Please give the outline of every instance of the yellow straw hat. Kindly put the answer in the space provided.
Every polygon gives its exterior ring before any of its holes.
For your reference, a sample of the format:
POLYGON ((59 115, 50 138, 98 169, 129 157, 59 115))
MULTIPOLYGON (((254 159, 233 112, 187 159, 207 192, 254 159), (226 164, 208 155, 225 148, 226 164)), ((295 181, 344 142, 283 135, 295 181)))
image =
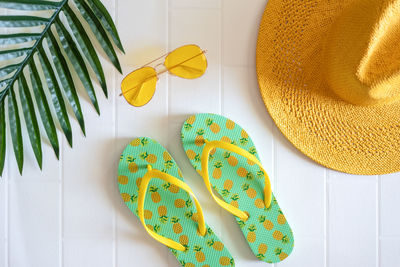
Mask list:
POLYGON ((327 167, 349 173, 371 175, 390 173, 400 171, 400 0, 269 0, 260 25, 257 49, 257 71, 260 89, 265 104, 271 116, 282 133, 301 151, 315 161, 327 167))

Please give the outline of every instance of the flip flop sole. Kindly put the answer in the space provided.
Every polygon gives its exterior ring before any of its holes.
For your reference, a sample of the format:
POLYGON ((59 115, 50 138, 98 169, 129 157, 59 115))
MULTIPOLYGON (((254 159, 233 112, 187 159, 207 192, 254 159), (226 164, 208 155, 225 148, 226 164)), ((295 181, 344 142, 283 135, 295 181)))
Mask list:
MULTIPOLYGON (((264 174, 257 165, 237 154, 219 148, 212 151, 209 157, 208 169, 212 186, 226 202, 250 214, 249 219, 245 222, 235 217, 252 251, 259 259, 271 263, 281 262, 292 252, 294 245, 293 233, 273 194, 270 208, 266 208, 263 201, 264 174)), ((232 121, 222 116, 214 114, 197 114, 187 119, 182 128, 181 136, 184 149, 193 166, 196 170, 201 171, 201 157, 204 146, 204 140, 213 141, 217 140, 234 144, 248 151, 259 159, 255 145, 244 129, 232 121)))
MULTIPOLYGON (((170 249, 182 266, 234 266, 233 258, 220 240, 213 232, 211 228, 207 226, 207 232, 204 237, 198 234, 198 225, 196 221, 196 208, 193 200, 187 192, 172 184, 167 183, 159 179, 152 179, 147 190, 145 201, 145 211, 144 213, 146 225, 155 232, 176 242, 180 243, 186 247, 185 252, 170 249)), ((147 165, 151 165, 153 169, 156 169, 167 173, 183 181, 182 174, 175 161, 164 147, 150 138, 143 137, 134 139, 126 148, 120 158, 118 173, 118 183, 121 196, 128 208, 138 217, 138 192, 141 180, 147 171, 147 165)))

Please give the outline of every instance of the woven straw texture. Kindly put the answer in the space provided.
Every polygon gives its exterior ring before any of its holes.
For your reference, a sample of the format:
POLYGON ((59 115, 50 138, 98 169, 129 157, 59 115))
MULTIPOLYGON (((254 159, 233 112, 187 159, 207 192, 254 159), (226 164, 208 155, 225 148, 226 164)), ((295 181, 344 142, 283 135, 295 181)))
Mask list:
MULTIPOLYGON (((370 175, 392 173, 400 170, 400 103, 392 99, 373 105, 357 105, 338 96, 341 94, 331 88, 335 82, 325 77, 336 77, 326 73, 331 61, 327 54, 331 44, 330 36, 333 26, 345 18, 348 10, 362 18, 384 10, 389 5, 393 5, 399 10, 399 1, 364 0, 360 1, 348 0, 335 1, 315 0, 269 0, 259 28, 257 51, 257 72, 261 94, 268 111, 280 130, 294 146, 315 161, 327 167, 347 173, 370 175), (368 4, 379 6, 383 10, 368 10, 368 4), (355 5, 362 3, 356 13, 355 5)), ((339 58, 352 57, 357 59, 358 55, 352 55, 355 50, 346 40, 337 38, 335 45, 343 50, 339 58)), ((397 61, 399 34, 395 32, 390 35, 390 40, 383 34, 386 44, 392 44, 397 42, 396 46, 386 48, 397 61)), ((369 51, 374 42, 363 40, 357 50, 360 51, 369 51)), ((354 24, 346 34, 351 36, 353 29, 355 34, 359 33, 354 24)), ((339 80, 344 91, 353 89, 346 88, 344 80, 339 80)), ((380 75, 379 67, 374 74, 380 75)), ((397 20, 394 29, 399 29, 397 20)), ((358 29, 365 27, 361 22, 358 29)), ((375 40, 381 37, 376 33, 375 40)), ((385 70, 389 68, 387 63, 385 70)))

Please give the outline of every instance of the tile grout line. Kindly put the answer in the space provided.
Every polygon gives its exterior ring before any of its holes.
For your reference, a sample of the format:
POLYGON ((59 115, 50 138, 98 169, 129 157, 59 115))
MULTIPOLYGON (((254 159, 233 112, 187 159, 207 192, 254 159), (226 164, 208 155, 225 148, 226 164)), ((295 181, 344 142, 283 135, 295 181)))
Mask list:
MULTIPOLYGON (((171 4, 169 0, 167 0, 166 5, 166 29, 165 27, 166 34, 165 39, 166 37, 165 43, 166 41, 165 53, 168 53, 170 50, 170 33, 169 29, 170 25, 170 4, 171 4)), ((168 127, 170 124, 170 116, 171 112, 170 107, 171 107, 170 102, 171 104, 170 84, 170 76, 169 73, 166 77, 166 94, 167 94, 166 99, 166 103, 167 123, 168 127)), ((169 150, 169 141, 170 135, 168 130, 167 132, 167 147, 169 150)))
POLYGON ((60 149, 59 170, 59 266, 61 267, 63 266, 63 262, 64 238, 64 232, 63 234, 64 228, 63 222, 64 210, 64 205, 63 201, 64 195, 64 190, 63 186, 64 182, 64 166, 63 162, 64 158, 64 141, 61 137, 60 144, 60 149))
POLYGON ((224 17, 223 13, 224 7, 223 2, 224 1, 220 0, 220 26, 219 55, 219 59, 220 63, 219 68, 220 77, 219 82, 219 95, 220 115, 224 115, 224 104, 223 100, 224 94, 224 84, 223 86, 224 80, 224 75, 223 61, 224 61, 222 49, 223 49, 223 33, 224 17))
MULTIPOLYGON (((275 139, 277 135, 273 134, 273 161, 274 169, 273 167, 274 177, 274 189, 273 187, 274 192, 277 192, 278 186, 278 167, 277 152, 278 148, 277 147, 277 143, 275 139)), ((275 128, 275 132, 276 134, 276 130, 275 128)))
MULTIPOLYGON (((114 96, 113 103, 113 107, 114 133, 114 148, 116 148, 118 132, 117 115, 117 92, 119 92, 115 89, 118 88, 117 77, 117 71, 114 67, 114 73, 113 77, 114 81, 114 91, 113 98, 114 96)), ((112 234, 113 238, 112 253, 112 261, 113 267, 117 267, 117 214, 116 209, 117 208, 113 207, 113 215, 112 222, 113 230, 112 228, 113 233, 112 234)), ((118 5, 119 1, 115 0, 114 3, 114 19, 117 29, 118 27, 118 5)))
MULTIPOLYGON (((9 263, 9 207, 10 203, 9 198, 10 175, 9 156, 7 158, 7 177, 5 181, 5 217, 4 221, 5 225, 4 224, 5 238, 5 252, 4 250, 5 258, 5 266, 10 266, 9 263)), ((7 146, 6 150, 8 155, 9 155, 9 150, 7 146)))
MULTIPOLYGON (((10 176, 10 158, 11 157, 7 156, 7 177, 5 183, 5 215, 4 224, 5 230, 4 228, 5 234, 5 252, 4 250, 5 258, 4 260, 5 266, 9 267, 10 266, 9 261, 10 263, 9 256, 9 207, 10 203, 9 198, 10 176)), ((9 154, 9 148, 10 147, 6 146, 6 152, 8 156, 9 154)), ((5 111, 4 115, 8 117, 8 109, 5 109, 5 111)), ((9 14, 8 9, 5 13, 6 13, 7 16, 9 14)), ((9 139, 9 138, 6 137, 6 139, 9 139)), ((7 144, 7 140, 6 141, 7 144)))
MULTIPOLYGON (((168 74, 165 79, 166 79, 166 98, 167 130, 168 128, 166 140, 167 140, 167 149, 170 149, 170 133, 169 128, 170 124, 171 104, 171 96, 170 89, 171 75, 168 74)), ((165 45, 166 45, 165 49, 165 53, 169 53, 171 48, 170 39, 170 20, 171 22, 170 13, 171 9, 170 8, 171 4, 171 0, 166 0, 166 4, 165 17, 166 21, 165 26, 165 45)), ((167 264, 169 266, 170 266, 170 262, 168 262, 168 257, 167 253, 169 253, 167 250, 165 255, 167 264)))
POLYGON ((328 262, 328 236, 329 238, 328 231, 328 224, 329 216, 328 218, 329 200, 329 194, 328 190, 329 182, 329 170, 325 168, 324 171, 324 189, 325 195, 324 202, 324 267, 328 267, 329 263, 328 262))
MULTIPOLYGON (((4 262, 5 266, 9 266, 9 182, 10 184, 9 177, 10 177, 9 172, 9 157, 7 157, 7 177, 5 181, 5 216, 4 220, 5 242, 5 249, 4 253, 5 257, 4 262)), ((8 148, 7 146, 7 150, 8 152, 8 148)))
MULTIPOLYGON (((224 86, 223 81, 224 83, 223 72, 224 74, 223 65, 223 56, 222 52, 223 42, 223 20, 224 18, 223 13, 224 7, 223 2, 224 1, 220 0, 220 26, 219 53, 220 69, 219 73, 220 77, 219 82, 219 97, 220 115, 224 115, 224 106, 223 102, 224 92, 224 86)), ((224 213, 223 209, 219 208, 219 212, 220 226, 219 224, 220 229, 223 229, 224 225, 223 221, 224 213)), ((222 231, 221 234, 222 236, 222 231)))
POLYGON ((379 267, 380 265, 380 255, 381 251, 380 244, 380 236, 381 228, 380 223, 381 223, 380 219, 381 209, 381 176, 377 174, 376 181, 376 229, 376 267, 379 267))
MULTIPOLYGON (((273 126, 272 131, 272 156, 273 176, 274 186, 273 191, 276 192, 277 184, 277 148, 276 135, 276 130, 273 126)), ((272 265, 275 267, 278 265, 275 263, 272 265)), ((273 122, 270 123, 273 124, 273 122)))

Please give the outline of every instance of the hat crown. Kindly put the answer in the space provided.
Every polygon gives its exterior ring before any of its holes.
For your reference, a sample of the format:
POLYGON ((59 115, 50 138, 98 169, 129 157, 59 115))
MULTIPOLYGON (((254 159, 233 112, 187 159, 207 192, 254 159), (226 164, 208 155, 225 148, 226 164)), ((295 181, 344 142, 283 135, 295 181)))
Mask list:
POLYGON ((330 88, 341 98, 356 105, 365 105, 386 104, 400 99, 400 0, 360 0, 343 11, 339 16, 329 32, 326 45, 327 57, 327 64, 326 77, 330 88))

